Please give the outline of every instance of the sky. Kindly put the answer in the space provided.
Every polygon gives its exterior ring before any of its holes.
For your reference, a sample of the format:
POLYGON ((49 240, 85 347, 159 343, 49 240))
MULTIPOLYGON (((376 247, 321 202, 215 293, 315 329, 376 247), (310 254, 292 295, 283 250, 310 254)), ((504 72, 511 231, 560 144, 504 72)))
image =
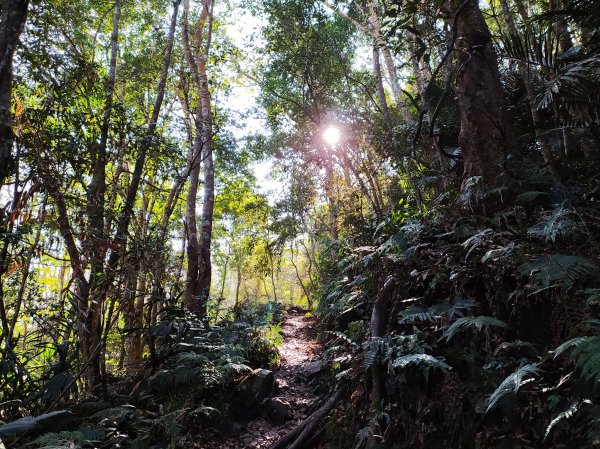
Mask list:
MULTIPOLYGON (((244 118, 243 126, 230 126, 229 130, 240 143, 247 136, 260 132, 265 134, 269 133, 266 121, 256 112, 251 112, 258 107, 259 86, 250 79, 240 76, 237 84, 232 87, 232 91, 227 98, 221 100, 221 106, 237 114, 243 114, 244 118)), ((233 43, 247 59, 241 63, 243 69, 251 65, 250 55, 255 54, 254 49, 261 46, 264 42, 261 36, 261 26, 263 22, 260 18, 252 15, 247 8, 238 7, 228 12, 222 10, 217 12, 228 16, 226 20, 226 33, 233 43)), ((273 162, 268 160, 253 164, 253 168, 261 193, 265 195, 272 206, 281 190, 283 183, 273 180, 270 175, 273 167, 273 162)))

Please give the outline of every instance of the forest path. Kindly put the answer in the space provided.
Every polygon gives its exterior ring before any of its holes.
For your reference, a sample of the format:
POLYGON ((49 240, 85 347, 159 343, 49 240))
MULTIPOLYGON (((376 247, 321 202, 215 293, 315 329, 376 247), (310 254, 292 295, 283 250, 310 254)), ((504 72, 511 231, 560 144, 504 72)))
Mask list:
POLYGON ((270 422, 268 418, 263 416, 244 425, 239 434, 222 440, 219 446, 212 446, 221 449, 262 449, 267 448, 274 442, 286 434, 313 412, 319 398, 315 391, 318 387, 311 378, 320 367, 319 359, 322 348, 316 342, 317 332, 315 319, 311 316, 306 316, 305 312, 294 308, 287 311, 282 327, 283 340, 282 345, 279 349, 281 358, 279 367, 274 370, 276 381, 276 389, 272 399, 279 399, 289 404, 292 411, 292 418, 283 424, 278 425, 270 422))

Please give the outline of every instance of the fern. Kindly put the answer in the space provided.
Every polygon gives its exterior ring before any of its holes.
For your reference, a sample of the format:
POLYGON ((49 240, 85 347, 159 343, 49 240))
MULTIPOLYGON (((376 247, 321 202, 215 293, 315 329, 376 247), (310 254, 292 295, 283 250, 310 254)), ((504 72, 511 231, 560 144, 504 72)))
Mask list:
POLYGON ((537 355, 538 351, 531 343, 519 340, 516 340, 511 342, 504 342, 499 345, 494 352, 494 356, 497 356, 501 352, 510 349, 525 349, 530 350, 532 354, 537 355))
POLYGON ((579 375, 581 381, 591 384, 594 391, 597 387, 597 385, 600 381, 600 335, 595 336, 579 337, 567 341, 555 349, 554 354, 555 358, 559 356, 568 350, 571 350, 571 360, 575 362, 575 368, 579 375))
POLYGON ((589 307, 593 305, 597 305, 600 304, 600 288, 589 288, 591 289, 587 289, 583 290, 583 293, 587 295, 586 302, 586 306, 589 307))
POLYGON ((356 435, 356 440, 357 442, 354 448, 355 449, 360 449, 371 436, 374 435, 374 428, 370 425, 368 425, 359 430, 359 431, 356 435))
POLYGON ((550 423, 547 427, 544 436, 543 440, 545 441, 549 435, 552 429, 560 422, 566 419, 569 419, 576 414, 583 403, 592 403, 588 400, 583 400, 585 401, 579 402, 579 401, 571 405, 567 410, 560 413, 554 418, 552 419, 550 423))
POLYGON ((446 316, 450 321, 456 316, 462 317, 464 314, 464 312, 476 306, 475 300, 471 298, 464 298, 460 296, 456 296, 450 301, 445 301, 441 303, 435 305, 430 308, 430 312, 436 314, 442 314, 446 316))
POLYGON ((427 322, 431 323, 435 321, 437 317, 430 312, 423 308, 419 307, 409 307, 398 314, 400 318, 399 320, 399 324, 421 322, 427 322))
POLYGON ((482 257, 481 262, 486 263, 489 261, 493 261, 502 260, 507 258, 512 255, 515 249, 515 245, 514 242, 510 242, 507 246, 487 251, 485 255, 482 257))
POLYGON ((466 262, 471 252, 480 246, 487 243, 491 238, 494 234, 494 232, 491 228, 487 228, 470 237, 464 242, 462 244, 463 247, 468 250, 464 260, 466 262))
POLYGON ((578 231, 578 226, 574 218, 576 216, 574 211, 561 205, 560 207, 554 209, 550 215, 541 219, 537 224, 528 229, 528 234, 545 240, 554 242, 559 237, 570 237, 575 235, 578 231))
POLYGON ((415 365, 423 367, 425 370, 434 369, 439 369, 445 373, 451 370, 453 368, 444 362, 442 358, 437 358, 427 354, 412 354, 399 357, 392 362, 393 368, 403 368, 409 365, 415 365))
POLYGON ((521 194, 517 196, 516 201, 515 199, 516 204, 522 204, 526 205, 536 203, 542 197, 549 197, 549 194, 547 192, 535 191, 529 191, 521 194))
POLYGON ((533 377, 537 375, 540 370, 537 364, 528 364, 521 367, 516 371, 507 377, 490 396, 487 401, 486 413, 493 410, 500 400, 509 394, 516 394, 520 387, 533 380, 533 377))
POLYGON ((390 343, 389 338, 371 338, 363 344, 363 349, 365 349, 364 362, 365 369, 368 369, 375 364, 377 360, 381 357, 386 357, 391 353, 393 349, 390 343))
POLYGON ((591 261, 582 257, 557 254, 558 255, 541 256, 529 262, 527 262, 519 266, 519 272, 523 275, 528 275, 533 282, 540 285, 545 288, 553 286, 563 286, 569 289, 581 278, 598 270, 598 265, 591 261))
POLYGON ((486 316, 479 316, 477 317, 464 317, 458 319, 445 330, 442 336, 448 342, 458 333, 469 328, 474 328, 478 331, 481 331, 485 327, 493 326, 503 328, 509 327, 502 321, 492 317, 486 316))

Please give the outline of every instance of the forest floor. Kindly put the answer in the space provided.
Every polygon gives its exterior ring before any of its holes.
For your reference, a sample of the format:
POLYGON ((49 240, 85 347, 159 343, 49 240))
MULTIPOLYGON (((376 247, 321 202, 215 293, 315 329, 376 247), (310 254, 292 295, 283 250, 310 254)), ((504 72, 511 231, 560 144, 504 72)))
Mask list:
POLYGON ((279 399, 289 404, 292 411, 292 418, 283 424, 278 425, 270 422, 266 416, 260 416, 256 419, 242 425, 239 433, 230 437, 212 440, 208 446, 193 446, 197 448, 242 449, 264 449, 268 447, 303 421, 314 411, 319 399, 317 392, 318 386, 313 377, 320 368, 320 362, 321 346, 316 342, 317 332, 314 316, 306 316, 305 312, 295 309, 290 309, 286 313, 282 328, 283 343, 279 350, 281 358, 279 366, 274 370, 276 381, 276 388, 272 399, 279 399))

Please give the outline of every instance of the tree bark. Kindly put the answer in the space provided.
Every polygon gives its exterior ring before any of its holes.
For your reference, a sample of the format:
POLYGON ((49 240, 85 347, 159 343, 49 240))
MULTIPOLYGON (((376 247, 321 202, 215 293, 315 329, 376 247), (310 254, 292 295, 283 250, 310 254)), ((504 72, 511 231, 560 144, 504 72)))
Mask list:
POLYGON ((196 130, 193 155, 200 155, 190 174, 190 188, 186 205, 186 222, 188 237, 187 253, 188 265, 184 297, 187 308, 201 316, 206 316, 206 309, 210 289, 212 269, 211 262, 211 252, 215 179, 214 181, 212 113, 211 101, 206 68, 212 39, 212 29, 214 0, 204 0, 200 17, 194 31, 194 42, 192 47, 187 28, 187 21, 189 13, 189 0, 185 0, 184 9, 184 50, 199 97, 195 118, 196 130), (196 219, 196 206, 197 192, 200 175, 200 162, 202 162, 204 179, 200 235, 198 237, 198 227, 196 219))
POLYGON ((13 132, 12 105, 13 58, 18 40, 26 22, 29 2, 28 0, 2 0, 0 12, 0 188, 4 183, 10 169, 14 136, 13 132))
POLYGON ((486 187, 494 187, 500 185, 505 154, 516 153, 516 146, 509 131, 508 123, 504 110, 504 102, 496 53, 493 46, 492 37, 476 0, 466 0, 459 6, 452 0, 448 3, 450 10, 454 15, 457 37, 454 48, 459 54, 458 61, 459 65, 457 94, 460 113, 460 129, 459 140, 462 152, 464 168, 462 190, 466 188, 470 179, 474 177, 480 177, 486 187))

